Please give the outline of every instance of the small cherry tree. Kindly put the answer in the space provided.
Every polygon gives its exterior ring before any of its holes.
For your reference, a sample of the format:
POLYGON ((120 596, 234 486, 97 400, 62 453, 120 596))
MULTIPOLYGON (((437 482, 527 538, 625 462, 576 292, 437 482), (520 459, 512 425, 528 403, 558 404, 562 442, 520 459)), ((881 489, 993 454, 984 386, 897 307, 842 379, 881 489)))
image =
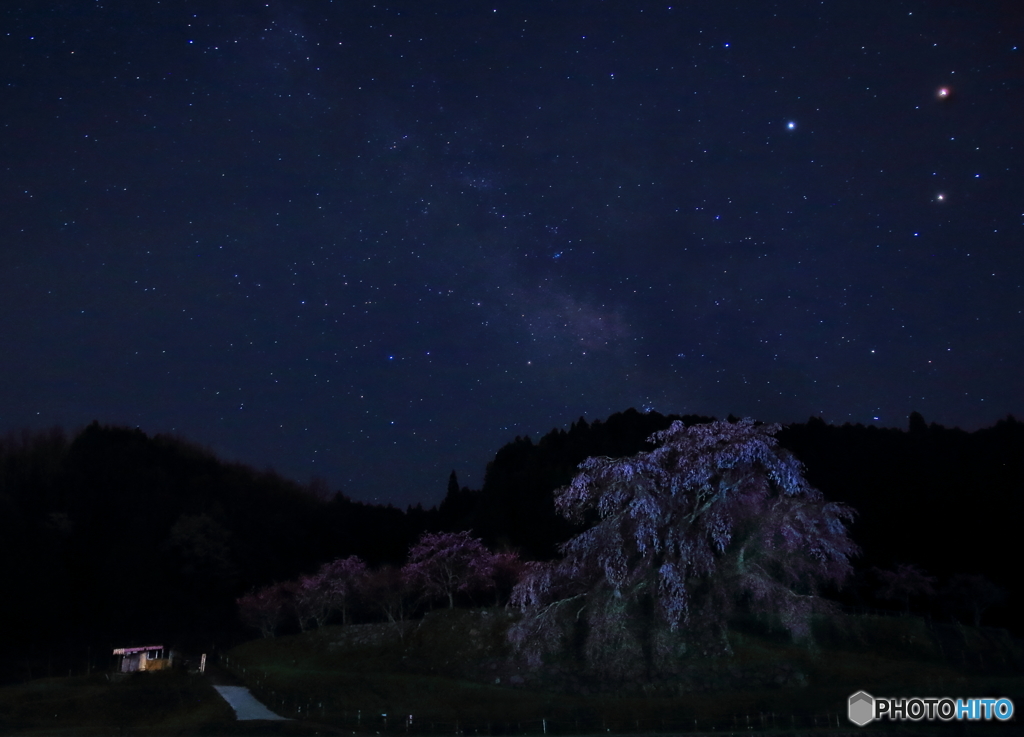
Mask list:
POLYGON ((295 589, 295 608, 300 630, 304 631, 309 620, 313 620, 318 628, 324 627, 334 610, 334 602, 328 580, 321 572, 315 574, 300 576, 295 589))
POLYGON ((278 628, 288 612, 290 597, 288 587, 284 584, 273 584, 239 598, 237 602, 239 609, 239 617, 246 626, 259 630, 264 638, 274 637, 278 628))
POLYGON ((408 580, 430 598, 446 598, 450 608, 454 608, 455 593, 490 588, 494 586, 494 557, 479 539, 471 537, 468 532, 452 533, 425 533, 410 550, 408 562, 403 571, 408 580))
POLYGON ((523 611, 523 618, 510 631, 510 638, 532 664, 540 664, 542 655, 572 642, 582 643, 578 652, 594 670, 622 676, 650 676, 653 671, 670 669, 688 647, 706 653, 729 652, 726 621, 741 608, 782 624, 796 639, 809 641, 809 617, 813 610, 829 606, 816 596, 823 583, 839 584, 851 573, 850 557, 857 553, 843 522, 853 519, 852 508, 827 501, 804 480, 801 462, 777 444, 778 425, 760 425, 748 419, 687 427, 680 422, 652 436, 656 449, 624 459, 589 458, 569 485, 556 491, 556 508, 574 523, 597 519, 596 524, 560 547, 564 558, 550 564, 534 564, 514 591, 514 601, 523 611))
POLYGON ((337 559, 322 566, 318 574, 323 577, 328 591, 328 598, 332 611, 340 611, 343 625, 348 623, 349 613, 352 609, 354 604, 365 589, 368 573, 366 563, 360 558, 354 555, 343 559, 337 559))

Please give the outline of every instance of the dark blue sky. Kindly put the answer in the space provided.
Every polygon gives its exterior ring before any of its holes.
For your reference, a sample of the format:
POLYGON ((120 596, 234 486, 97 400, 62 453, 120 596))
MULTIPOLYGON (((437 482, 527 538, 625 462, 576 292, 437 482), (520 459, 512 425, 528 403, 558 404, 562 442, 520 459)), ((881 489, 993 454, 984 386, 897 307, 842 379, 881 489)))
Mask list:
POLYGON ((632 408, 791 422, 809 417, 903 427, 912 409, 931 421, 974 429, 1024 409, 1024 21, 1016 2, 851 2, 403 2, 76 1, 4 5, 0 54, 0 430, 105 422, 182 435, 228 457, 304 481, 317 474, 355 499, 432 504, 440 500, 451 468, 474 487, 495 450, 510 439, 632 408))

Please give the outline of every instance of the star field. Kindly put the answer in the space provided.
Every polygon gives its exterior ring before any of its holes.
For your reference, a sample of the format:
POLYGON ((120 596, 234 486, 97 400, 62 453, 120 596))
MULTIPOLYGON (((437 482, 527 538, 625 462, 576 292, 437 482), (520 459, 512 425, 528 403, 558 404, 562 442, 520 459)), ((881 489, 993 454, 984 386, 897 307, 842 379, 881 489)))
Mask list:
POLYGON ((0 59, 0 336, 0 429, 83 425, 94 420, 183 435, 228 457, 305 481, 315 474, 354 498, 404 504, 440 501, 450 469, 474 487, 495 450, 511 438, 635 408, 792 422, 809 417, 903 427, 912 409, 933 421, 972 430, 1024 409, 1024 186, 1020 120, 1024 119, 1024 17, 1003 3, 835 2, 751 3, 735 8, 714 3, 560 2, 148 2, 128 5, 74 0, 59 4, 25 3, 5 8, 0 59))

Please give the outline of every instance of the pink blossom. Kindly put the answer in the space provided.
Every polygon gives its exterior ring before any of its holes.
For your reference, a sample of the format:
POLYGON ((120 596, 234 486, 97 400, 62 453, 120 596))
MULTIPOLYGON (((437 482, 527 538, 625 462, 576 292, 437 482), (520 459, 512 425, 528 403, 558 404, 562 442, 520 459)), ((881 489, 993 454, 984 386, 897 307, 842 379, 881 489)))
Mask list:
POLYGON ((403 570, 404 574, 413 585, 419 587, 428 597, 447 598, 450 608, 454 607, 455 593, 494 588, 495 561, 493 556, 479 539, 471 537, 469 532, 452 533, 425 533, 410 550, 409 561, 403 570))

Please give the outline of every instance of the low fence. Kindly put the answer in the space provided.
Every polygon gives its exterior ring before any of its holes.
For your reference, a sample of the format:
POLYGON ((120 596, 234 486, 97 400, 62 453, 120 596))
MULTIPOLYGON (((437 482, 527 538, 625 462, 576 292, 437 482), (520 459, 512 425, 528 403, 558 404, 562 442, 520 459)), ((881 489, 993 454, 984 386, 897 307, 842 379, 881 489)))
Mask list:
POLYGON ((782 714, 771 712, 736 715, 722 719, 684 719, 636 718, 624 719, 576 718, 517 720, 481 720, 420 718, 413 714, 391 714, 357 710, 336 712, 322 702, 309 702, 305 704, 290 704, 284 699, 273 710, 282 716, 313 721, 322 721, 357 732, 398 735, 443 735, 485 737, 495 736, 534 735, 656 734, 766 732, 808 730, 853 730, 844 714, 836 712, 817 714, 782 714))
POLYGON ((223 657, 220 662, 227 669, 246 680, 255 697, 280 716, 293 719, 320 722, 362 733, 386 735, 450 735, 456 737, 490 737, 540 735, 657 734, 737 734, 743 732, 757 732, 843 730, 849 732, 853 728, 843 712, 811 713, 784 713, 772 712, 738 713, 726 718, 669 718, 636 716, 615 718, 587 717, 559 717, 518 720, 447 718, 425 717, 421 715, 352 708, 327 696, 299 700, 292 694, 283 694, 265 687, 261 672, 246 668, 223 657))

